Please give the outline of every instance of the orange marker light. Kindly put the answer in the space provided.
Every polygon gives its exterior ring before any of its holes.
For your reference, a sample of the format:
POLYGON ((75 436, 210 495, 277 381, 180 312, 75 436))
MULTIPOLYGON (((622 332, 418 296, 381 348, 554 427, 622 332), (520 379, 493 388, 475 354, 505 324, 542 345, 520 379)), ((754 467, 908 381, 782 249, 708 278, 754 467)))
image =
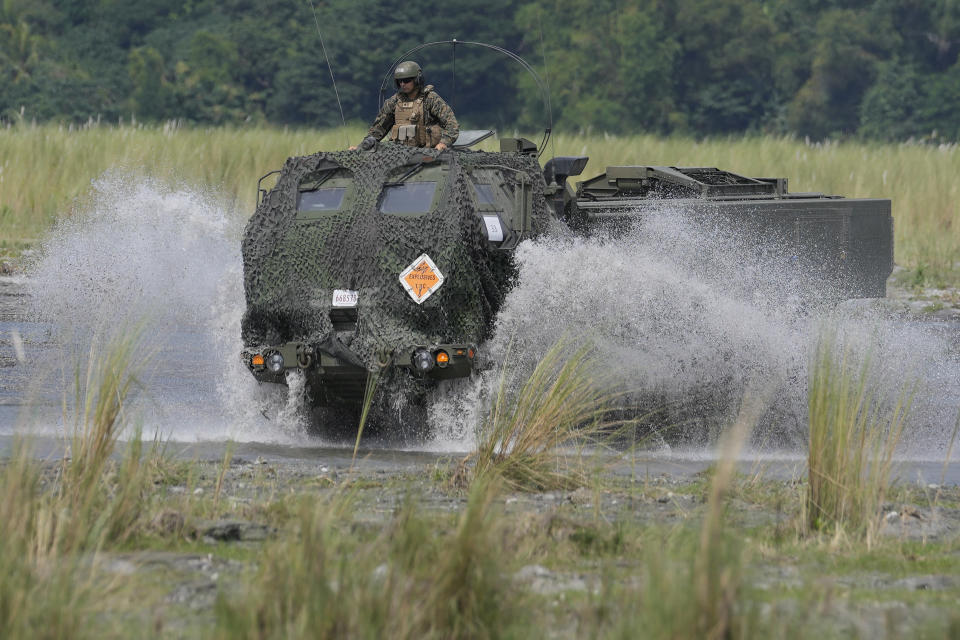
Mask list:
POLYGON ((446 352, 441 350, 436 355, 436 362, 441 365, 446 365, 449 361, 449 356, 446 352))
POLYGON ((257 354, 252 357, 251 364, 254 366, 264 366, 264 359, 262 355, 257 354))
POLYGON ((471 347, 468 351, 468 358, 472 359, 473 358, 474 358, 475 353, 473 349, 471 347))

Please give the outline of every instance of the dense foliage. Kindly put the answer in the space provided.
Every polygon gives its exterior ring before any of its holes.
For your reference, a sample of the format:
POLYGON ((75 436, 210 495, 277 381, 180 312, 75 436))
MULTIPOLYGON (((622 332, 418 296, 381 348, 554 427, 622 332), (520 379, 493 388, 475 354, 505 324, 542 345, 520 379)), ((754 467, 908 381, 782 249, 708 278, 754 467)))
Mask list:
MULTIPOLYGON (((95 119, 181 120, 212 124, 256 121, 330 127, 342 121, 326 59, 328 55, 346 120, 367 120, 376 112, 380 84, 392 61, 419 43, 455 39, 493 43, 522 54, 550 85, 555 126, 571 130, 708 134, 761 131, 824 138, 856 135, 880 139, 960 139, 960 63, 960 0, 532 0, 519 4, 501 0, 281 0, 1 0, 0 5, 0 118, 80 121, 95 119)), ((529 74, 506 58, 475 46, 426 48, 415 55, 466 126, 541 128, 547 121, 542 98, 529 74)))

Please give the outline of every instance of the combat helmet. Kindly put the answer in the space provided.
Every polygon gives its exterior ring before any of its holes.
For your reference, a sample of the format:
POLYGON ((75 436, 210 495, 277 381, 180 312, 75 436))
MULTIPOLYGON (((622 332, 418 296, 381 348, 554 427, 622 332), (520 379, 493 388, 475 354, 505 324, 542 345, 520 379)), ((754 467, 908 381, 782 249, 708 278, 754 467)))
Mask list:
POLYGON ((394 73, 395 85, 399 90, 400 85, 399 80, 404 79, 415 78, 415 85, 419 91, 423 86, 423 75, 420 65, 413 61, 404 61, 396 66, 394 73))

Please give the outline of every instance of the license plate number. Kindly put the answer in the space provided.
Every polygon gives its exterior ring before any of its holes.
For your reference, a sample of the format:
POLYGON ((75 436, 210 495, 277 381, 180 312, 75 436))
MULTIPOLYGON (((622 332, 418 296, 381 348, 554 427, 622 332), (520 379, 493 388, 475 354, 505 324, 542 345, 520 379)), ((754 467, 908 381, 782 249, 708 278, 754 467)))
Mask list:
POLYGON ((358 291, 350 290, 334 290, 332 300, 332 307, 356 307, 358 303, 358 291))

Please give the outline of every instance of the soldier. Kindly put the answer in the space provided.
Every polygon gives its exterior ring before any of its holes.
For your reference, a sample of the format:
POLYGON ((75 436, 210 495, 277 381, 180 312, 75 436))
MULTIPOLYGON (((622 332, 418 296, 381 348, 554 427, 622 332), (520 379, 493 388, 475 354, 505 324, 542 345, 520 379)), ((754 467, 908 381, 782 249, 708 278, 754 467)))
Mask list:
MULTIPOLYGON (((459 133, 459 126, 453 111, 434 90, 433 85, 423 86, 423 75, 419 65, 412 61, 404 61, 397 66, 394 73, 395 82, 398 92, 385 102, 364 139, 358 147, 362 150, 369 150, 389 133, 391 140, 408 146, 429 147, 444 150, 454 143, 459 133)), ((351 146, 349 150, 356 150, 358 146, 351 146)))

